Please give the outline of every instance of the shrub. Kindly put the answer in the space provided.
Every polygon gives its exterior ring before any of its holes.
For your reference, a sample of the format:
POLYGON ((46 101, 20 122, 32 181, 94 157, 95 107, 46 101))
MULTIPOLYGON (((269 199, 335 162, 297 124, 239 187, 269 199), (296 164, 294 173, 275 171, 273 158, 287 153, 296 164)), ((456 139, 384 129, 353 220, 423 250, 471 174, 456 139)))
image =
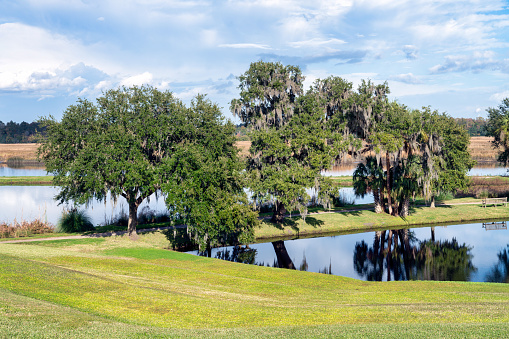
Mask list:
POLYGON ((63 212, 62 216, 59 221, 57 225, 57 231, 65 233, 73 233, 90 231, 95 229, 92 223, 90 218, 85 211, 74 208, 63 212))
POLYGON ((349 195, 342 192, 340 192, 338 196, 333 197, 333 205, 336 207, 342 207, 355 204, 355 198, 349 195))
POLYGON ((441 192, 436 198, 437 201, 440 201, 451 200, 455 198, 455 195, 453 193, 449 192, 441 192))

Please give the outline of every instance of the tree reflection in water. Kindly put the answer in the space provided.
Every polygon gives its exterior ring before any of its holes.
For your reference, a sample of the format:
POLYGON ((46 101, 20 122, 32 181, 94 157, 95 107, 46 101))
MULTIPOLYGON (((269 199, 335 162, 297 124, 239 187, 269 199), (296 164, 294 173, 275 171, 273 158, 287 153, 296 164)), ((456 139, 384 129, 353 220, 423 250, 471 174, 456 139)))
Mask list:
POLYGON ((471 274, 478 269, 472 264, 473 255, 471 253, 472 248, 464 244, 460 246, 454 237, 451 241, 434 241, 434 229, 432 228, 431 240, 418 241, 410 230, 405 229, 381 231, 375 232, 373 246, 369 247, 364 241, 356 243, 353 259, 353 265, 358 274, 369 281, 382 281, 385 275, 387 281, 396 280, 436 280, 459 281, 468 281, 471 274))
POLYGON ((216 252, 216 258, 229 261, 242 263, 247 264, 254 264, 263 266, 263 263, 258 264, 255 260, 256 255, 258 250, 250 248, 247 244, 245 247, 239 246, 234 246, 231 251, 225 248, 216 252))
MULTIPOLYGON (((229 261, 262 266, 268 266, 291 269, 295 269, 295 267, 287 252, 284 241, 276 241, 272 243, 277 259, 272 264, 261 262, 256 262, 256 258, 257 250, 249 247, 248 245, 244 246, 234 246, 231 251, 226 248, 217 251, 215 256, 216 258, 229 261)), ((307 263, 305 263, 305 269, 300 270, 307 270, 307 263)))
POLYGON ((497 255, 498 256, 499 262, 493 266, 491 270, 487 275, 485 279, 486 282, 509 283, 509 243, 506 249, 501 250, 497 255))

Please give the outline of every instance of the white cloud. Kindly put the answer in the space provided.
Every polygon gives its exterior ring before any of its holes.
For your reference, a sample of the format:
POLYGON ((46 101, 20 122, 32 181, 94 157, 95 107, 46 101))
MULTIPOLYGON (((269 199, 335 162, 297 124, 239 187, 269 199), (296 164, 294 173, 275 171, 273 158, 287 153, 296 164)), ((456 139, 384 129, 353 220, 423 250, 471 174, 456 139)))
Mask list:
POLYGON ((418 84, 422 83, 422 81, 412 73, 407 73, 405 74, 401 74, 392 76, 388 79, 392 80, 397 81, 408 84, 418 84))
POLYGON ((288 45, 295 48, 314 48, 324 46, 337 45, 341 45, 347 43, 343 40, 334 38, 326 39, 316 38, 314 38, 309 40, 301 41, 290 42, 288 45))
MULTIPOLYGON (((76 86, 84 82, 78 78, 84 72, 96 71, 100 72, 97 68, 108 68, 108 61, 102 58, 96 50, 100 46, 86 46, 79 41, 71 39, 59 34, 52 33, 40 28, 18 23, 0 24, 0 41, 2 41, 2 51, 0 55, 0 89, 11 90, 27 90, 34 91, 69 86, 76 86), (94 66, 85 66, 85 64, 94 66)), ((112 70, 119 67, 115 66, 112 70)))
POLYGON ((251 43, 239 43, 235 44, 222 44, 218 45, 218 47, 225 48, 246 49, 271 49, 270 46, 261 44, 251 43))
POLYGON ((144 72, 144 73, 128 77, 128 78, 123 79, 120 83, 121 86, 127 86, 125 87, 136 86, 140 86, 148 84, 152 84, 153 79, 153 75, 149 72, 144 72))
POLYGON ((490 96, 490 100, 498 102, 501 102, 503 99, 508 98, 509 98, 509 90, 507 90, 502 92, 496 93, 490 96))
POLYGON ((509 73, 509 59, 505 59, 501 60, 496 58, 496 54, 491 51, 485 51, 483 52, 475 52, 471 55, 450 55, 445 57, 445 61, 441 64, 437 64, 429 69, 432 74, 452 72, 463 72, 467 71, 478 72, 484 70, 495 70, 509 73))

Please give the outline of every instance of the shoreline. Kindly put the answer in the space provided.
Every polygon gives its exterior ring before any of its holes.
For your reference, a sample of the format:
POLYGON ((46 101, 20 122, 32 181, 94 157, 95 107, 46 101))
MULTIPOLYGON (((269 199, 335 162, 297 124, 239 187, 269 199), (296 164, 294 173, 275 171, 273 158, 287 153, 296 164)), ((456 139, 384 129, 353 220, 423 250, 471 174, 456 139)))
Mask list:
MULTIPOLYGON (((386 229, 397 229, 415 227, 444 226, 452 225, 509 220, 509 207, 491 207, 483 208, 480 202, 461 202, 457 203, 451 202, 439 204, 433 209, 422 205, 411 206, 413 213, 406 218, 391 216, 387 214, 376 214, 369 205, 358 209, 313 212, 307 215, 305 224, 300 215, 295 215, 288 217, 283 225, 276 225, 262 218, 260 227, 255 230, 255 239, 253 243, 263 243, 278 240, 288 240, 301 238, 324 237, 337 235, 370 232, 386 229)), ((59 236, 53 236, 49 233, 27 237, 11 238, 0 238, 0 243, 23 242, 66 239, 76 239, 121 236, 125 235, 128 231, 111 231, 99 233, 75 235, 63 234, 59 236)), ((138 229, 137 233, 155 232, 170 229, 183 227, 183 225, 170 226, 169 224, 159 224, 151 228, 145 224, 143 228, 138 229)))

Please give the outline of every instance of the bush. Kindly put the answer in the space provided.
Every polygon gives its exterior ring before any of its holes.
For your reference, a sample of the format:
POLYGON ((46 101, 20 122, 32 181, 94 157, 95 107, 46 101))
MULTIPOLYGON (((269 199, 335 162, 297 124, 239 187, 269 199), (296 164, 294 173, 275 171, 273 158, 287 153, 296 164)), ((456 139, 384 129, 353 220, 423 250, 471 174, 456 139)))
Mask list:
POLYGON ((346 194, 342 192, 340 192, 338 196, 333 197, 333 205, 336 207, 342 207, 351 205, 355 204, 355 198, 346 194))
POLYGON ((59 221, 57 225, 57 231, 64 233, 73 233, 90 231, 95 229, 92 223, 90 218, 85 211, 74 208, 63 212, 62 216, 59 221))
POLYGON ((437 201, 440 201, 451 200, 455 198, 455 195, 453 193, 449 192, 441 192, 436 198, 437 201))

